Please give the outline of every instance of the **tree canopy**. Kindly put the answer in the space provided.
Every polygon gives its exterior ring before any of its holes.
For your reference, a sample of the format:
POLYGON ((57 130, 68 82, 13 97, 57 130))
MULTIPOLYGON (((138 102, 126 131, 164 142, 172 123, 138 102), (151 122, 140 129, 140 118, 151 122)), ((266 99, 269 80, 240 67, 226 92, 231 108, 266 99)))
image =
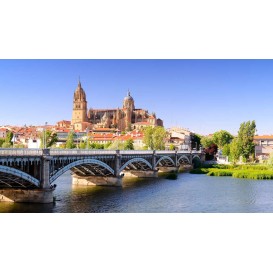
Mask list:
POLYGON ((152 128, 154 127, 149 126, 144 129, 144 137, 143 141, 144 143, 149 149, 154 150, 165 150, 165 141, 167 134, 166 130, 163 127, 159 126, 152 128))
POLYGON ((223 147, 223 154, 229 157, 231 162, 235 163, 242 157, 244 161, 247 161, 250 157, 250 156, 254 154, 255 149, 254 138, 256 130, 256 125, 255 121, 249 121, 241 123, 238 133, 238 136, 232 140, 233 141, 229 144, 226 143, 223 147))
POLYGON ((76 147, 75 143, 74 145, 75 134, 72 130, 68 135, 67 140, 65 146, 66 149, 72 149, 76 147))
POLYGON ((220 131, 214 133, 212 139, 214 143, 215 144, 217 145, 219 149, 223 149, 223 147, 227 144, 228 144, 232 141, 233 137, 230 133, 224 130, 220 130, 220 131))
POLYGON ((250 155, 251 155, 254 153, 255 149, 254 138, 256 130, 256 125, 255 121, 249 121, 241 124, 240 127, 238 134, 238 148, 240 152, 244 159, 248 159, 250 155))
POLYGON ((209 147, 213 144, 214 144, 214 142, 212 136, 203 136, 201 139, 201 143, 204 148, 208 148, 209 147))
POLYGON ((127 141, 126 139, 124 146, 124 150, 134 150, 134 143, 133 139, 128 139, 127 141))
POLYGON ((46 136, 46 148, 49 148, 53 146, 58 140, 57 134, 54 132, 50 130, 46 130, 46 131, 41 133, 40 136, 41 143, 40 146, 42 148, 44 148, 44 133, 46 136))

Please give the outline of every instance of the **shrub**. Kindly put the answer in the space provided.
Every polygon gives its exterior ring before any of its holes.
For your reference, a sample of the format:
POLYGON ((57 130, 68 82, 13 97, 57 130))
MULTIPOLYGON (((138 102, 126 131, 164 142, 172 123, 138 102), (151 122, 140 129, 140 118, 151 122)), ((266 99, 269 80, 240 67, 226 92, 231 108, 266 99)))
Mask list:
POLYGON ((210 171, 206 174, 209 176, 231 176, 233 175, 233 171, 229 170, 219 169, 220 170, 214 169, 210 169, 210 171))
POLYGON ((194 169, 189 172, 192 174, 205 174, 209 172, 209 169, 205 168, 196 168, 198 169, 194 169))

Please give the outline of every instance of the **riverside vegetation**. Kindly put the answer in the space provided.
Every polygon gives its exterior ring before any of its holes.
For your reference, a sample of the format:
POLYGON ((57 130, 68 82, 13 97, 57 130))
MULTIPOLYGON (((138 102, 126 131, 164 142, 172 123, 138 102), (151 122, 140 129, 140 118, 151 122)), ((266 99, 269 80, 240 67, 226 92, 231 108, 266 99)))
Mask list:
POLYGON ((268 165, 250 165, 252 164, 246 165, 224 165, 218 164, 220 165, 204 165, 200 168, 195 169, 190 171, 191 174, 206 174, 209 176, 230 176, 234 178, 256 179, 257 180, 273 179, 273 167, 268 165))

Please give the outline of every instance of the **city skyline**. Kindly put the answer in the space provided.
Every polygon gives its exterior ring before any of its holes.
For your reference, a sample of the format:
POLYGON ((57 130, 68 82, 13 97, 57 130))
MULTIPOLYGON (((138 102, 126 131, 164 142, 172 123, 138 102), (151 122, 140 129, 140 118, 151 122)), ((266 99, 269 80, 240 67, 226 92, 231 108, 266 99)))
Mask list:
POLYGON ((273 113, 268 103, 272 97, 273 81, 273 60, 268 60, 0 60, 1 98, 0 125, 41 125, 47 122, 52 125, 61 120, 71 120, 72 114, 73 95, 80 77, 81 82, 87 96, 88 108, 104 108, 121 107, 121 102, 129 90, 134 98, 136 108, 148 109, 164 120, 164 127, 180 126, 201 134, 208 134, 223 129, 236 134, 241 123, 248 120, 256 120, 258 134, 272 134, 273 130, 270 126, 270 119, 273 113))

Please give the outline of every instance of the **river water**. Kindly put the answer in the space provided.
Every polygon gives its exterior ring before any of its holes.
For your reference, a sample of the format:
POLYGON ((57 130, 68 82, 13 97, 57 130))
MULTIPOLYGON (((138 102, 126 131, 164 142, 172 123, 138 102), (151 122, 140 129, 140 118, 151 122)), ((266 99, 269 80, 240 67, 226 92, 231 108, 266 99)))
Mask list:
POLYGON ((273 212, 273 180, 256 180, 236 179, 228 177, 211 177, 204 175, 195 175, 187 173, 179 174, 177 180, 168 180, 163 178, 143 180, 139 179, 126 179, 123 183, 123 187, 88 187, 72 186, 70 173, 68 171, 56 181, 57 187, 55 191, 56 200, 55 204, 36 204, 0 203, 0 212, 12 212, 77 213, 156 213, 220 213, 225 212, 229 213, 264 212, 273 212))

